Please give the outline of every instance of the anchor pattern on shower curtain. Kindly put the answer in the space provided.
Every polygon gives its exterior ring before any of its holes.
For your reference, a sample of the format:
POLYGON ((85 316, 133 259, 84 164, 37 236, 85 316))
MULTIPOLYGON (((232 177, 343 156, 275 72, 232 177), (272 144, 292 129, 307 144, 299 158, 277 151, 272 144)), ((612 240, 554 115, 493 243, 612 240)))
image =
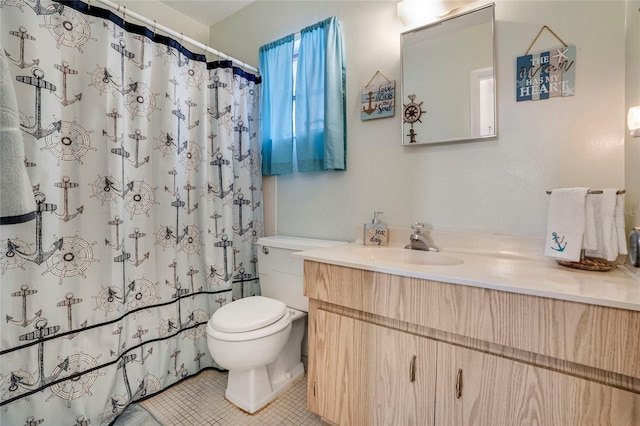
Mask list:
POLYGON ((206 62, 202 52, 191 52, 178 42, 151 30, 128 22, 116 13, 77 1, 7 0, 0 2, 2 53, 8 59, 16 93, 25 147, 25 161, 38 207, 35 221, 0 227, 0 301, 1 305, 0 410, 1 424, 109 424, 132 402, 156 392, 207 367, 216 366, 206 347, 205 324, 217 308, 235 299, 259 293, 256 242, 263 232, 258 110, 260 77, 243 71, 228 61, 206 62))

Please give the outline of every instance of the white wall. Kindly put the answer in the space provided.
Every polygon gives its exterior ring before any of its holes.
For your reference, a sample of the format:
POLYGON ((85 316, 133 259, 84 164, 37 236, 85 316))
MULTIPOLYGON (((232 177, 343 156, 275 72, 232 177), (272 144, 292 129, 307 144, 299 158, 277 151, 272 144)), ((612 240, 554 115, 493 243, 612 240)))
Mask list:
MULTIPOLYGON (((209 36, 209 28, 205 25, 162 3, 157 0, 111 0, 115 3, 125 6, 127 10, 137 13, 152 21, 156 20, 159 24, 169 28, 197 41, 207 44, 209 36)), ((99 7, 107 8, 98 3, 94 2, 99 7)), ((196 51, 196 53, 204 53, 202 52, 196 51)), ((191 46, 186 45, 187 49, 191 46)), ((121 9, 120 15, 123 13, 121 9)), ((125 12, 125 20, 126 18, 126 10, 125 12)))
MULTIPOLYGON (((545 190, 557 187, 580 186, 598 188, 625 187, 625 1, 496 1, 497 75, 499 137, 495 140, 451 144, 403 147, 400 143, 400 111, 392 118, 361 122, 359 96, 363 85, 379 70, 400 84, 399 34, 403 29, 396 16, 396 1, 281 1, 258 1, 210 29, 210 44, 256 66, 259 46, 333 15, 342 19, 346 44, 347 64, 348 168, 346 172, 299 174, 265 179, 265 218, 275 217, 275 229, 267 224, 267 233, 338 239, 352 239, 354 226, 370 219, 374 209, 384 211, 383 220, 393 226, 408 226, 418 219, 438 229, 474 230, 513 235, 540 235, 545 230, 548 199, 545 190), (515 102, 515 59, 523 55, 543 25, 547 25, 568 43, 577 46, 576 96, 533 102, 515 102)), ((538 51, 558 46, 559 42, 546 31, 531 50, 538 51)), ((627 147, 627 155, 638 154, 636 149, 627 147)), ((397 99, 398 106, 407 100, 397 99)))

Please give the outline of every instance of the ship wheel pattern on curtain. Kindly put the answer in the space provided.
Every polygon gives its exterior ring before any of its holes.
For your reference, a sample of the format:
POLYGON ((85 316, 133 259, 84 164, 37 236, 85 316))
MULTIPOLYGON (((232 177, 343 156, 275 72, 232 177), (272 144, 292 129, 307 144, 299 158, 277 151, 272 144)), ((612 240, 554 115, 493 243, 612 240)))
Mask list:
POLYGON ((260 78, 231 65, 229 61, 206 62, 203 55, 190 52, 176 41, 139 26, 124 22, 116 13, 76 1, 8 0, 0 2, 2 52, 8 60, 17 97, 27 165, 37 206, 35 221, 0 228, 0 301, 2 309, 0 367, 0 418, 2 424, 109 424, 133 401, 154 393, 207 367, 215 367, 206 345, 205 324, 216 309, 235 299, 259 293, 255 240, 262 235, 261 188, 258 111, 260 78))

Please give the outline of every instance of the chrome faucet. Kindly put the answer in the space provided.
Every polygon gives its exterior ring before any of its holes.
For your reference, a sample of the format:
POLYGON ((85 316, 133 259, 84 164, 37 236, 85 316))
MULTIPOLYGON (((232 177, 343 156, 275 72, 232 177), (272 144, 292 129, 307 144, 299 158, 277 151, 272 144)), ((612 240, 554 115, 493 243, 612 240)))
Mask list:
POLYGON ((429 239, 423 234, 424 224, 417 222, 410 227, 413 231, 410 237, 410 244, 405 245, 405 249, 419 250, 426 251, 440 251, 435 247, 431 246, 429 239))

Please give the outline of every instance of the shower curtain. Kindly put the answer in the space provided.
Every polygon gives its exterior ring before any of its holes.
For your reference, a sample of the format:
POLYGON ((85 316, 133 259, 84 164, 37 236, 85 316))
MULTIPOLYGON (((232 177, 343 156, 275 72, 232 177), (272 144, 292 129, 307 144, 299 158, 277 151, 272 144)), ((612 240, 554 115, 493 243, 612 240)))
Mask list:
POLYGON ((215 310, 234 299, 259 293, 255 242, 262 233, 261 187, 258 110, 260 77, 241 70, 228 61, 206 62, 202 52, 190 52, 178 42, 96 6, 76 1, 8 0, 1 1, 1 45, 8 60, 17 97, 27 167, 37 205, 35 221, 0 227, 0 300, 1 304, 0 423, 10 425, 35 424, 109 424, 127 405, 215 364, 209 354, 205 337, 206 323, 215 310))

